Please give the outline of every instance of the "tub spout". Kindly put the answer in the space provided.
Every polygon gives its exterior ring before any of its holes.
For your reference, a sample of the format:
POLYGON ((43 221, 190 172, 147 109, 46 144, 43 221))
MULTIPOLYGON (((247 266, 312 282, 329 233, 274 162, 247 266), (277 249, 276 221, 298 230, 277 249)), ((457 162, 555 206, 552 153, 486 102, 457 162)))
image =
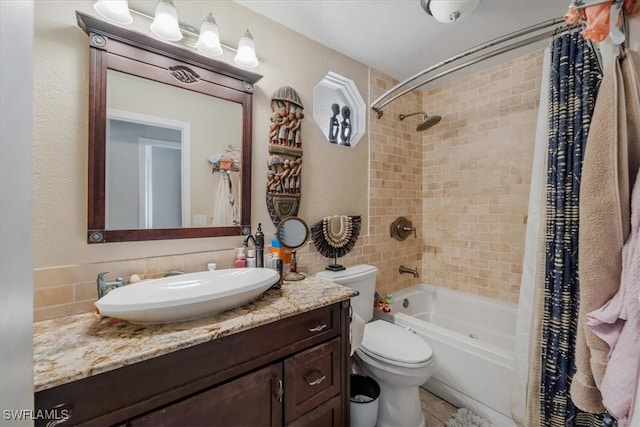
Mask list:
POLYGON ((399 273, 402 274, 404 273, 411 274, 415 277, 413 278, 418 278, 419 276, 417 269, 413 269, 405 267, 406 266, 401 265, 399 268, 399 273))

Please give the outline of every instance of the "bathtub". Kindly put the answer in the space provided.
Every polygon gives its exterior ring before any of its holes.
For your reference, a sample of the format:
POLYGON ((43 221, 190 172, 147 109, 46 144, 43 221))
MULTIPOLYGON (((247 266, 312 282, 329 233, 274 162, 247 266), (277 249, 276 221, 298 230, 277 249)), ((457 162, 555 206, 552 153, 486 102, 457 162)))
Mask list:
POLYGON ((514 341, 517 305, 445 288, 422 284, 414 286, 394 293, 390 313, 383 313, 377 310, 374 316, 407 328, 425 340, 431 347, 436 357, 437 365, 436 373, 421 387, 459 407, 466 407, 491 422, 496 426, 514 426, 509 410, 511 379, 514 363, 514 341))

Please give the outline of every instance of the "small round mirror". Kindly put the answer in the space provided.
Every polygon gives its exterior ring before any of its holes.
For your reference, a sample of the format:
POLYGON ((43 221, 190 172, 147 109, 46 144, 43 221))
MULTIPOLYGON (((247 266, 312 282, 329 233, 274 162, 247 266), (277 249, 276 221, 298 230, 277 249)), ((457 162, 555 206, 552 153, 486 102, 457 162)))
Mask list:
POLYGON ((307 225, 300 217, 287 217, 280 222, 276 231, 276 236, 282 245, 288 248, 295 249, 299 248, 307 242, 309 235, 309 230, 307 225))

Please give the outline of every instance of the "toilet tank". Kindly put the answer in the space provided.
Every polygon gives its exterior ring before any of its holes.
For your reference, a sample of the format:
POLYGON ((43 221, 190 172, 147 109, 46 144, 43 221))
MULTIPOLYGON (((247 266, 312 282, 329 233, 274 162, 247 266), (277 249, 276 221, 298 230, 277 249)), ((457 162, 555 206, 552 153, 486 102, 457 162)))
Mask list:
POLYGON ((359 292, 359 295, 351 299, 351 304, 355 313, 356 313, 366 322, 370 321, 373 316, 373 309, 376 278, 378 270, 375 266, 367 265, 357 265, 341 271, 331 271, 327 270, 317 273, 316 276, 328 281, 349 287, 359 292))

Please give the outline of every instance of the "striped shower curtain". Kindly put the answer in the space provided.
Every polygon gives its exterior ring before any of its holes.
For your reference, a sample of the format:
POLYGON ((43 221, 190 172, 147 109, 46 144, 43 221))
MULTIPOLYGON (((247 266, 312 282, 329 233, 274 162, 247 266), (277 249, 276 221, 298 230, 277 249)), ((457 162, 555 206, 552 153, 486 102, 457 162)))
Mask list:
POLYGON ((540 403, 540 426, 600 426, 604 424, 603 416, 585 413, 579 410, 572 402, 569 393, 572 377, 576 370, 574 352, 577 330, 579 295, 578 262, 578 210, 582 162, 595 101, 601 77, 601 72, 596 55, 589 43, 583 39, 578 30, 558 36, 552 43, 549 97, 549 142, 547 158, 545 264, 543 304, 543 316, 541 320, 541 355, 539 399, 540 403))

